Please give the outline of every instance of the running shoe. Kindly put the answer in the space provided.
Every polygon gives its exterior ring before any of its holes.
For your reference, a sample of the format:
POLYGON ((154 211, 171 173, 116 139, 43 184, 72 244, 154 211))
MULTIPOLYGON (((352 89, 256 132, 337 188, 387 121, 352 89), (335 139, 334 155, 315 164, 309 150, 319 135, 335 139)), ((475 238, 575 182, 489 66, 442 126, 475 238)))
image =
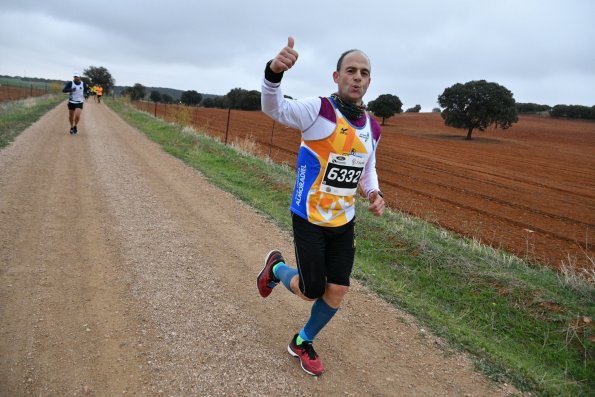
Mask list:
POLYGON ((73 134, 75 134, 75 136, 78 132, 76 125, 74 128, 73 126, 73 134))
POLYGON ((324 366, 318 355, 314 350, 311 342, 304 342, 300 345, 296 345, 296 341, 298 334, 295 334, 288 347, 288 351, 291 355, 300 359, 302 369, 307 373, 313 376, 321 375, 324 371, 324 366))
POLYGON ((271 294, 273 288, 278 284, 280 280, 276 278, 273 272, 273 266, 280 262, 284 262, 284 259, 280 251, 276 250, 272 250, 266 255, 265 260, 264 266, 260 272, 257 277, 257 287, 261 296, 265 298, 271 294))
POLYGON ((72 126, 70 129, 70 134, 73 135, 74 133, 74 129, 72 126))

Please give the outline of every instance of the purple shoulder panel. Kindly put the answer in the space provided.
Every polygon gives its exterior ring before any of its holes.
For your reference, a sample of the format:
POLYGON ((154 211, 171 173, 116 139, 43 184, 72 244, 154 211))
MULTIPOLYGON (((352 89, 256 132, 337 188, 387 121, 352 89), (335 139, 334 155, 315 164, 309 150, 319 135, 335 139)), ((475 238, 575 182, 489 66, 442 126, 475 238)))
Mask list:
POLYGON ((374 140, 377 142, 380 138, 381 134, 381 128, 376 119, 372 116, 370 116, 371 127, 374 140))
POLYGON ((334 123, 336 122, 336 116, 334 108, 328 97, 321 97, 321 107, 319 113, 320 116, 334 123))

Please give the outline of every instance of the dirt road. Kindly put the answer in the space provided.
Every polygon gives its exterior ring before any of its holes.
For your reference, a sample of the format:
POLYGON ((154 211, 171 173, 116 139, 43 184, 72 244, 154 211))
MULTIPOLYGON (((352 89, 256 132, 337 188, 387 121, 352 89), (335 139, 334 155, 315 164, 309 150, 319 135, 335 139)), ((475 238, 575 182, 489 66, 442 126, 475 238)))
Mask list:
POLYGON ((277 247, 294 263, 291 236, 249 207, 207 183, 201 175, 165 153, 102 104, 87 103, 84 110, 78 136, 69 136, 65 103, 47 114, 0 154, 0 396, 105 396, 130 395, 201 396, 274 396, 279 395, 336 396, 505 396, 514 391, 508 386, 495 385, 473 371, 471 362, 463 355, 444 350, 443 345, 406 315, 382 301, 356 282, 340 311, 315 343, 328 371, 318 379, 306 375, 286 350, 288 341, 309 315, 309 306, 279 287, 266 301, 258 296, 254 279, 268 250, 277 247))

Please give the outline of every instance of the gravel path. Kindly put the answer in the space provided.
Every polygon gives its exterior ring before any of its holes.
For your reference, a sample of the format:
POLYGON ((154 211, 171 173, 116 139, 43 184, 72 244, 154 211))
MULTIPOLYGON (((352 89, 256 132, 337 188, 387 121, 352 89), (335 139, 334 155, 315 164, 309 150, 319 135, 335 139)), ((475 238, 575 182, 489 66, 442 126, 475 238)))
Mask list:
POLYGON ((510 386, 496 385, 477 374, 467 356, 446 350, 440 341, 418 326, 412 318, 392 307, 355 282, 341 310, 315 342, 328 371, 319 378, 307 376, 286 350, 288 341, 309 315, 309 306, 279 287, 266 301, 259 296, 254 281, 267 251, 279 247, 294 264, 292 238, 261 214, 211 185, 198 173, 167 154, 102 104, 86 103, 77 137, 68 135, 66 104, 59 106, 18 137, 12 145, 0 153, 0 395, 112 396, 127 395, 203 396, 508 396, 515 391, 510 386))

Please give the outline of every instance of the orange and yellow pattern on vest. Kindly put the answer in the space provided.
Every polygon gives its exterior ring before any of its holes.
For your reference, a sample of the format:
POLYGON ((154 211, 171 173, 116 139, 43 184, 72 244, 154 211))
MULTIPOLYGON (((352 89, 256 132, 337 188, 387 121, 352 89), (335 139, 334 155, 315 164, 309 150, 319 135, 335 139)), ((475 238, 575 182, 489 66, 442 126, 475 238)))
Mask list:
POLYGON ((320 165, 320 171, 308 194, 308 220, 312 223, 324 226, 334 227, 343 225, 353 218, 352 213, 354 209, 355 200, 354 196, 341 196, 325 193, 319 190, 329 157, 331 153, 346 155, 354 154, 367 155, 368 151, 365 145, 357 136, 356 129, 347 122, 337 110, 337 121, 335 131, 327 138, 320 140, 303 142, 303 144, 312 150, 317 155, 320 165))

